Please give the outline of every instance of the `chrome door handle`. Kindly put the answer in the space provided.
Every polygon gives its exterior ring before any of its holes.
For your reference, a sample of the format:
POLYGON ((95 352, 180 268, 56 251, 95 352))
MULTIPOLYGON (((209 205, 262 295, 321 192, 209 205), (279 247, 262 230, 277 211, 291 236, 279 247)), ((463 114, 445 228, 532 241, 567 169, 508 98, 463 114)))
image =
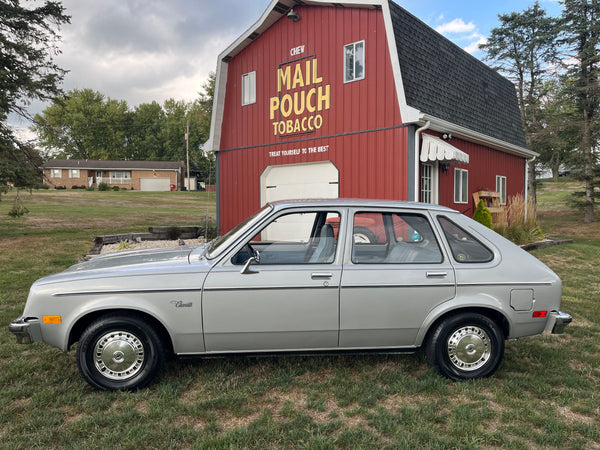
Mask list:
POLYGON ((427 272, 426 275, 427 278, 443 278, 447 277, 447 272, 427 272))
POLYGON ((316 278, 331 278, 333 277, 333 273, 323 272, 315 272, 311 274, 311 278, 315 279, 316 278))

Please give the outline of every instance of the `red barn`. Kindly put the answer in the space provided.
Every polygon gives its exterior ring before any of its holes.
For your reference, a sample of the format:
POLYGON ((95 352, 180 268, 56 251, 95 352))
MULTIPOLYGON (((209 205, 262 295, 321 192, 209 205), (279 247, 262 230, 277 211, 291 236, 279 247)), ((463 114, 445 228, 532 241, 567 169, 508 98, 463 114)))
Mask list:
POLYGON ((514 85, 390 0, 332 2, 323 0, 273 0, 260 19, 219 56, 209 149, 217 155, 218 223, 225 232, 266 202, 286 198, 345 197, 409 200, 443 204, 471 215, 474 209, 472 193, 482 190, 501 192, 501 201, 514 194, 526 194, 527 163, 537 154, 527 150, 514 85))

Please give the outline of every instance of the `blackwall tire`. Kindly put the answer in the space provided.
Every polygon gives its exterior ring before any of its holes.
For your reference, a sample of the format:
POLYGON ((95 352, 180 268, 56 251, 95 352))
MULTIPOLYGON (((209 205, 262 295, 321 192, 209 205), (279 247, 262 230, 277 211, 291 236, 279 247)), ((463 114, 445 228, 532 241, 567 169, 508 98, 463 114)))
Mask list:
POLYGON ((438 324, 431 334, 426 344, 426 351, 429 362, 439 373, 448 378, 456 381, 479 378, 489 377, 496 371, 502 361, 504 350, 504 336, 499 326, 491 319, 481 314, 473 313, 461 313, 444 319, 438 324))
POLYGON ((91 323, 84 331, 79 341, 76 354, 77 361, 80 372, 86 381, 96 389, 105 390, 135 390, 146 386, 154 380, 164 366, 165 352, 160 337, 150 324, 140 318, 124 315, 107 315, 91 323))

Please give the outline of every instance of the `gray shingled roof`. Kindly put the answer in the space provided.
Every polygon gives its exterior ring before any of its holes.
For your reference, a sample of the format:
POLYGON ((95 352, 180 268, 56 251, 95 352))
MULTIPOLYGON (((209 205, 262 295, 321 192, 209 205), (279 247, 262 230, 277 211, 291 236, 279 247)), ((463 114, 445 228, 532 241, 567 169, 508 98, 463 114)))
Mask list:
POLYGON ((401 7, 390 1, 389 3, 407 104, 429 115, 520 147, 526 148, 524 133, 514 85, 495 71, 460 48, 401 7))
POLYGON ((182 166, 182 162, 162 161, 135 161, 113 160, 89 160, 67 159, 52 159, 42 164, 42 168, 80 169, 95 170, 121 170, 125 169, 130 170, 177 170, 182 166))

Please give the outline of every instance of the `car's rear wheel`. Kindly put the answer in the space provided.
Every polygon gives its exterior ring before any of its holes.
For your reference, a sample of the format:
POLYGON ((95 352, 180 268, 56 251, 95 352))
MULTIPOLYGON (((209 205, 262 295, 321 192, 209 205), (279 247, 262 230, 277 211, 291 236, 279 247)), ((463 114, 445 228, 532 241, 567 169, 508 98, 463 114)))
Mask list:
POLYGON ((78 345, 76 356, 80 372, 89 384, 100 390, 134 390, 146 386, 158 375, 164 363, 165 353, 160 337, 151 325, 140 318, 121 314, 103 316, 90 324, 83 332, 78 345))
POLYGON ((504 351, 504 336, 498 325, 491 319, 481 314, 475 313, 461 313, 444 319, 435 327, 426 344, 426 350, 429 361, 439 373, 453 380, 461 380, 486 377, 490 376, 496 371, 502 360, 504 351))

